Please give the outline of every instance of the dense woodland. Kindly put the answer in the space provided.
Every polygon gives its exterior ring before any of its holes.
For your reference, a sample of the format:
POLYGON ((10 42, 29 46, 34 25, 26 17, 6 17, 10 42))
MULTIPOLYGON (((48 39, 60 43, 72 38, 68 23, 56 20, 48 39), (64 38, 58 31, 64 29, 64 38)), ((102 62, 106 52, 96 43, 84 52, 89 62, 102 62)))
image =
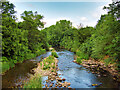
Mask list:
POLYGON ((14 67, 16 63, 20 63, 24 61, 45 53, 49 48, 50 46, 60 48, 64 48, 71 51, 75 52, 78 57, 77 58, 77 62, 81 63, 82 58, 83 59, 87 59, 92 58, 96 60, 103 60, 106 64, 107 65, 113 63, 115 64, 117 68, 115 69, 120 70, 120 64, 120 7, 120 1, 118 2, 114 2, 111 4, 109 4, 109 7, 105 7, 103 8, 108 10, 108 14, 102 15, 98 21, 96 26, 94 27, 89 27, 91 26, 84 27, 80 26, 79 28, 76 28, 72 26, 72 22, 65 20, 61 20, 57 22, 56 21, 56 25, 53 25, 44 29, 40 30, 37 28, 43 28, 45 24, 41 21, 43 18, 43 16, 38 14, 36 10, 36 12, 29 11, 25 11, 21 14, 21 18, 24 20, 21 22, 17 22, 16 11, 14 10, 15 6, 12 3, 8 2, 4 2, 0 3, 1 4, 2 20, 2 25, 0 25, 2 29, 2 33, 0 33, 2 36, 2 60, 1 58, 2 68, 3 72, 7 70, 12 67, 14 67))

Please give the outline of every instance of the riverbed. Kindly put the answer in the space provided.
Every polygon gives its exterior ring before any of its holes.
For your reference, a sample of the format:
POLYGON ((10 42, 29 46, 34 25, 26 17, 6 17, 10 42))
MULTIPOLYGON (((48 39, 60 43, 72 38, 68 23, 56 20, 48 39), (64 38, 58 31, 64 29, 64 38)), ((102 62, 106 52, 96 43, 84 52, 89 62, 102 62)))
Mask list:
MULTIPOLYGON (((59 55, 58 61, 59 59, 58 65, 59 69, 58 74, 61 74, 60 77, 65 78, 67 82, 69 82, 71 83, 70 87, 73 88, 118 88, 118 83, 116 82, 112 79, 111 75, 107 74, 107 76, 106 77, 100 76, 102 77, 97 77, 97 75, 92 73, 91 71, 85 68, 81 65, 79 65, 73 62, 74 58, 74 53, 66 50, 61 50, 63 51, 57 51, 58 57, 59 55), (102 84, 98 87, 93 87, 92 84, 102 84)), ((52 52, 46 52, 48 53, 39 56, 33 59, 25 61, 26 62, 17 65, 13 68, 6 72, 5 75, 2 76, 2 86, 3 88, 14 87, 19 87, 24 84, 24 83, 27 79, 28 81, 31 73, 32 75, 31 70, 36 67, 37 67, 37 63, 41 61, 44 58, 52 54, 50 53, 52 52)), ((42 83, 45 84, 45 82, 43 82, 47 79, 47 75, 46 77, 41 77, 43 78, 42 83)), ((44 86, 43 87, 44 89, 44 86)))

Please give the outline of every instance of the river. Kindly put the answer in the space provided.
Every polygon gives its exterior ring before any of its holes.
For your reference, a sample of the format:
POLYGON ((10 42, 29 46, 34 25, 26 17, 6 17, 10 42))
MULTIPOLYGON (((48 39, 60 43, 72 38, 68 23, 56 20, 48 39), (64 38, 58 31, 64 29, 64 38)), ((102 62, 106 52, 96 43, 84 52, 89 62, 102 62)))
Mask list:
MULTIPOLYGON (((67 82, 69 82, 71 83, 70 87, 73 88, 96 88, 91 85, 94 84, 102 84, 98 87, 101 88, 116 88, 118 87, 118 83, 114 81, 110 75, 108 74, 107 73, 107 77, 102 77, 104 76, 99 77, 98 78, 96 74, 91 74, 93 73, 89 70, 80 65, 77 64, 73 62, 74 58, 74 53, 66 50, 61 50, 63 51, 57 51, 58 57, 59 55, 58 61, 59 59, 58 66, 60 70, 58 72, 58 74, 62 74, 61 75, 60 77, 65 78, 67 82)), ((39 56, 31 60, 28 60, 23 63, 17 65, 13 68, 6 72, 6 74, 2 76, 2 87, 4 88, 13 87, 17 87, 15 86, 20 87, 18 86, 23 85, 25 80, 29 79, 30 75, 31 74, 33 74, 29 71, 37 66, 37 62, 41 61, 44 58, 52 54, 50 53, 52 52, 46 52, 48 53, 39 56)), ((47 78, 47 76, 45 77, 41 77, 43 78, 42 83, 45 84, 44 82, 47 78)))

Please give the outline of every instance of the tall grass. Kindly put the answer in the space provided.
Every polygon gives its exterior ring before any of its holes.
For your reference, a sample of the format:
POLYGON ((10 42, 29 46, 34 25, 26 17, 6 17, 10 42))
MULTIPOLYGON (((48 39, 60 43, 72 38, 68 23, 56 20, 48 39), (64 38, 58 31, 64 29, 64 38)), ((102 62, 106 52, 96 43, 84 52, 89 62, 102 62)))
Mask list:
POLYGON ((36 74, 33 76, 32 75, 28 82, 25 83, 23 87, 23 88, 27 88, 25 89, 29 88, 27 89, 34 88, 42 88, 42 79, 40 75, 36 74))

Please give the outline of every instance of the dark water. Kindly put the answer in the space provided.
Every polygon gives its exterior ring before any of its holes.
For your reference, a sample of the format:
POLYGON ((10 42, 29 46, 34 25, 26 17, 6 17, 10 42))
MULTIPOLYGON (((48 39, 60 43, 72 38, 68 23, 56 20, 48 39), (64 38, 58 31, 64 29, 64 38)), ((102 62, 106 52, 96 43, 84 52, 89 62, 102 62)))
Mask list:
MULTIPOLYGON (((96 77, 96 75, 91 73, 92 72, 88 70, 84 68, 84 67, 73 62, 72 62, 74 59, 74 53, 71 52, 66 50, 62 50, 64 51, 58 51, 57 53, 59 57, 58 60, 59 60, 58 65, 58 66, 60 70, 58 72, 59 74, 63 74, 59 77, 65 78, 67 82, 70 82, 71 84, 71 86, 69 87, 76 88, 94 88, 90 85, 94 84, 98 84, 102 83, 102 85, 98 87, 107 88, 114 88, 118 87, 118 83, 115 82, 110 75, 107 75, 107 77, 96 77)), ((10 87, 15 86, 20 84, 20 85, 24 83, 23 81, 26 79, 30 79, 28 78, 30 74, 30 70, 35 67, 36 63, 40 61, 41 59, 50 55, 52 53, 48 52, 46 54, 38 56, 36 59, 27 61, 21 64, 15 66, 17 67, 13 68, 6 73, 6 74, 2 76, 2 84, 3 88, 8 87, 10 87)), ((42 81, 45 81, 47 78, 47 76, 45 76, 42 81)))
POLYGON ((13 68, 6 72, 6 74, 2 76, 2 88, 14 87, 18 86, 18 88, 21 84, 22 86, 25 80, 29 79, 29 77, 31 73, 31 71, 30 73, 31 69, 35 68, 37 63, 38 62, 42 59, 52 54, 50 53, 52 52, 46 52, 48 53, 39 56, 34 59, 25 61, 26 62, 17 65, 13 68))

